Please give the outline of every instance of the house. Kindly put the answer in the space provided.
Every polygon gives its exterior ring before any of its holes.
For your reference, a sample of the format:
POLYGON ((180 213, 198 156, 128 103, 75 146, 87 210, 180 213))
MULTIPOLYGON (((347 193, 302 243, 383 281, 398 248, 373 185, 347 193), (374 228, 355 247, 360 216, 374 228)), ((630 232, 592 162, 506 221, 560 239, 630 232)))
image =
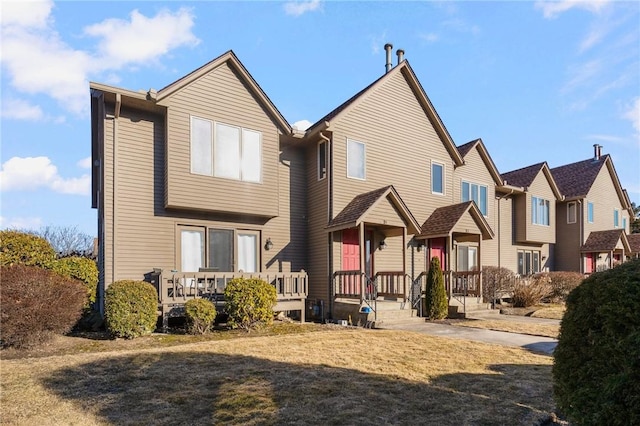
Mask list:
MULTIPOLYGON (((566 268, 571 256, 587 258, 596 249, 586 237, 603 229, 592 227, 581 241, 558 229, 568 203, 597 199, 598 209, 617 205, 621 222, 627 218, 628 198, 621 189, 610 158, 604 155, 599 173, 581 197, 544 162, 501 175, 480 138, 457 147, 400 49, 395 67, 391 62, 391 45, 386 45, 386 72, 304 131, 293 129, 231 50, 160 90, 133 91, 91 82, 92 156, 92 206, 98 210, 100 284, 98 298, 101 305, 109 283, 123 279, 146 279, 155 285, 165 322, 190 298, 207 297, 221 305, 225 284, 234 277, 262 277, 275 286, 279 297, 276 309, 323 318, 374 320, 411 314, 419 304, 430 258, 439 256, 451 307, 465 311, 482 305, 482 266, 503 266, 525 275, 539 271, 566 268), (617 197, 605 192, 608 183, 617 197)), ((632 252, 621 225, 618 243, 604 247, 612 258, 632 252)))
POLYGON ((626 237, 633 213, 628 195, 621 185, 610 155, 601 153, 602 146, 595 144, 593 157, 589 159, 551 169, 552 175, 565 199, 557 204, 556 247, 555 270, 590 273, 603 268, 611 267, 618 262, 623 262, 630 251, 626 237), (618 240, 610 240, 619 234, 618 240), (616 230, 621 232, 602 233, 616 230))

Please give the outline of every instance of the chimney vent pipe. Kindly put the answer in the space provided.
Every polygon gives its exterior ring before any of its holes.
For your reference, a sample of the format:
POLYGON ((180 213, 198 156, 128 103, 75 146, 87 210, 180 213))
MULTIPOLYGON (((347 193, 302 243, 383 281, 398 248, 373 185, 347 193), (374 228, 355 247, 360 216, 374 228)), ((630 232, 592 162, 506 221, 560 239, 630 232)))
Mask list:
POLYGON ((601 156, 601 150, 602 146, 598 144, 595 144, 593 145, 594 149, 594 161, 600 160, 601 156))
POLYGON ((405 53, 403 49, 399 49, 396 51, 398 63, 397 62, 398 66, 404 59, 404 53, 405 53))
POLYGON ((391 58, 393 46, 389 43, 384 44, 384 48, 386 52, 386 63, 385 67, 387 73, 390 71, 392 67, 392 62, 391 58))

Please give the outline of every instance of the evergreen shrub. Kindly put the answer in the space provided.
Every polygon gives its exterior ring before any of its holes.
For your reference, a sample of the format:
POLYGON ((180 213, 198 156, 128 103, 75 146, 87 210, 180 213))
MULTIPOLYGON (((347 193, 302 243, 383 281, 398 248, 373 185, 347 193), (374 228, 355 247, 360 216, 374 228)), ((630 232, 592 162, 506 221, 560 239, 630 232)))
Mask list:
POLYGON ((52 271, 37 267, 17 264, 9 266, 0 266, 0 339, 4 346, 23 347, 31 347, 45 342, 55 335, 60 335, 69 332, 80 317, 86 300, 86 294, 83 284, 79 281, 62 276, 52 271))
POLYGON ((87 294, 87 302, 84 309, 89 309, 92 304, 96 302, 96 297, 98 281, 98 271, 96 263, 94 260, 84 257, 73 256, 75 257, 67 257, 55 260, 52 265, 52 269, 62 275, 67 276, 82 281, 85 286, 87 294))
POLYGON ((192 334, 204 334, 210 330, 215 320, 217 312, 214 304, 210 300, 199 298, 190 300, 185 303, 185 315, 187 327, 187 331, 192 334))
POLYGON ((112 336, 130 339, 152 333, 157 323, 158 296, 154 287, 149 282, 130 280, 120 280, 111 284, 105 292, 105 325, 112 336))
POLYGON ((434 256, 431 260, 427 277, 425 297, 425 306, 424 315, 431 320, 442 319, 446 317, 448 313, 448 303, 444 281, 439 258, 434 256))
POLYGON ((37 266, 49 269, 52 265, 56 258, 55 251, 47 240, 35 235, 13 230, 4 230, 0 232, 0 265, 6 266, 16 264, 21 264, 31 266, 37 266))
POLYGON ((554 353, 553 380, 554 396, 559 410, 577 425, 640 425, 640 259, 624 263, 613 269, 592 274, 569 294, 566 304, 566 311, 562 320, 558 345, 554 353))
POLYGON ((274 313, 273 309, 277 301, 277 296, 275 287, 263 280, 251 278, 236 278, 229 281, 226 286, 224 294, 225 298, 225 310, 229 317, 228 321, 231 326, 242 328, 248 330, 262 324, 272 324, 274 313))

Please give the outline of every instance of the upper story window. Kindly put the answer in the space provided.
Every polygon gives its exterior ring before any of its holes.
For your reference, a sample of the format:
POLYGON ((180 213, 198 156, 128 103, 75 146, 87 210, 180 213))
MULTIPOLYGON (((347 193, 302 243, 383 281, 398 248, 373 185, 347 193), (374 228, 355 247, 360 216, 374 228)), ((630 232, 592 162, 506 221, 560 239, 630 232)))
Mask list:
POLYGON ((533 196, 532 195, 531 214, 531 219, 533 224, 549 226, 550 222, 549 220, 550 214, 550 204, 549 200, 533 196))
POLYGON ((327 173, 327 144, 324 140, 318 144, 317 160, 318 180, 321 180, 325 178, 327 173))
POLYGON ((347 139, 347 177, 364 180, 366 176, 366 155, 365 144, 361 142, 349 139, 347 139))
POLYGON ((622 219, 622 227, 625 231, 626 233, 627 227, 627 220, 624 216, 622 219))
POLYGON ((613 221, 614 223, 614 227, 617 228, 619 227, 620 219, 620 212, 618 209, 614 209, 614 217, 613 221))
POLYGON ((475 201, 483 215, 487 217, 487 186, 475 184, 470 182, 462 181, 462 185, 461 189, 462 193, 461 196, 462 202, 470 201, 471 200, 475 201))
POLYGON ((215 123, 209 120, 191 116, 191 173, 252 182, 261 182, 262 155, 261 150, 261 133, 256 131, 220 123, 215 123))
POLYGON ((444 164, 432 162, 431 167, 431 189, 432 193, 437 194, 444 194, 444 164))
POLYGON ((589 223, 593 223, 594 221, 594 203, 592 202, 587 202, 587 219, 589 223))
POLYGON ((577 217, 577 203, 575 202, 569 202, 567 205, 567 223, 571 224, 572 223, 576 223, 577 217))

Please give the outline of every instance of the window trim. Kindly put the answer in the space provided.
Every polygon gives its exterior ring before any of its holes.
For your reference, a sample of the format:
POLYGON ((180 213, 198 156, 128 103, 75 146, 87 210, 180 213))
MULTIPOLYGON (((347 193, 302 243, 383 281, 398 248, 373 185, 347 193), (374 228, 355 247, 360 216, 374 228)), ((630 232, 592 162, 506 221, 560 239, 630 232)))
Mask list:
POLYGON ((445 190, 446 185, 445 184, 445 175, 446 177, 445 165, 444 163, 433 160, 432 159, 430 163, 431 165, 431 169, 430 173, 431 181, 431 193, 435 195, 440 195, 444 196, 446 191, 445 190), (434 182, 433 175, 434 177, 433 169, 434 165, 438 165, 441 166, 442 170, 441 179, 442 188, 442 192, 438 192, 434 190, 434 182))
MULTIPOLYGON (((484 217, 489 217, 489 203, 488 186, 478 183, 467 180, 461 179, 460 188, 460 196, 461 202, 465 202, 463 192, 465 182, 469 186, 470 196, 471 194, 471 186, 474 185, 478 187, 478 192, 479 202, 481 199, 481 192, 480 188, 484 188, 486 197, 485 202, 486 212, 482 212, 481 205, 480 203, 476 203, 480 211, 484 217)), ((471 195, 467 201, 473 200, 471 195)))
POLYGON ((613 222, 614 228, 619 228, 620 226, 620 210, 616 208, 613 209, 614 215, 614 220, 613 222))
POLYGON ((323 181, 327 176, 327 155, 328 157, 327 148, 328 145, 326 140, 321 140, 317 146, 317 163, 316 161, 317 169, 317 181, 323 181), (324 169, 321 169, 321 157, 320 153, 324 150, 324 169))
POLYGON ((190 173, 201 176, 214 176, 214 148, 215 126, 215 122, 212 120, 194 115, 190 115, 189 128, 189 147, 190 173), (210 155, 210 173, 200 173, 194 171, 193 154, 193 146, 194 138, 193 125, 194 119, 208 122, 210 125, 210 129, 211 131, 209 143, 210 155))
POLYGON ((213 177, 220 179, 232 180, 238 182, 263 184, 263 143, 262 132, 260 131, 235 125, 229 124, 219 121, 213 121, 214 125, 213 130, 213 139, 212 152, 213 156, 212 161, 212 167, 213 177), (239 134, 239 162, 238 166, 239 172, 239 178, 220 176, 216 175, 215 160, 215 153, 218 142, 217 133, 217 129, 219 125, 237 129, 239 134), (260 164, 260 176, 258 180, 245 180, 243 174, 243 163, 244 141, 244 135, 245 131, 252 132, 258 134, 259 141, 259 153, 258 153, 260 164))
POLYGON ((542 250, 533 250, 517 249, 517 254, 516 259, 518 275, 523 276, 528 276, 533 275, 542 271, 542 265, 543 261, 542 256, 542 250), (527 274, 526 267, 526 263, 527 253, 529 256, 529 264, 531 271, 527 274), (538 271, 535 271, 534 265, 536 264, 536 258, 537 260, 538 271), (520 257, 522 254, 522 270, 520 264, 520 257))
POLYGON ((577 203, 574 201, 567 203, 567 222, 568 224, 572 224, 577 222, 577 203), (571 219, 570 210, 571 212, 571 206, 573 206, 573 219, 571 219))
POLYGON ((367 172, 367 166, 366 168, 367 159, 366 144, 358 140, 353 139, 349 138, 346 138, 346 174, 347 178, 359 180, 364 181, 366 180, 367 172), (363 177, 355 176, 349 176, 349 162, 350 158, 349 151, 349 144, 350 142, 359 144, 363 146, 363 177))
POLYGON ((530 209, 531 217, 531 225, 546 226, 548 227, 551 226, 551 204, 550 200, 540 197, 532 195, 531 198, 531 211, 530 209), (538 217, 538 202, 536 202, 541 200, 545 202, 546 210, 546 219, 547 223, 540 223, 538 217), (535 216, 536 221, 534 221, 534 216, 535 216), (535 210, 536 214, 534 215, 535 210))
POLYGON ((587 201, 587 222, 590 223, 594 223, 595 213, 595 209, 594 202, 590 201, 587 201))

